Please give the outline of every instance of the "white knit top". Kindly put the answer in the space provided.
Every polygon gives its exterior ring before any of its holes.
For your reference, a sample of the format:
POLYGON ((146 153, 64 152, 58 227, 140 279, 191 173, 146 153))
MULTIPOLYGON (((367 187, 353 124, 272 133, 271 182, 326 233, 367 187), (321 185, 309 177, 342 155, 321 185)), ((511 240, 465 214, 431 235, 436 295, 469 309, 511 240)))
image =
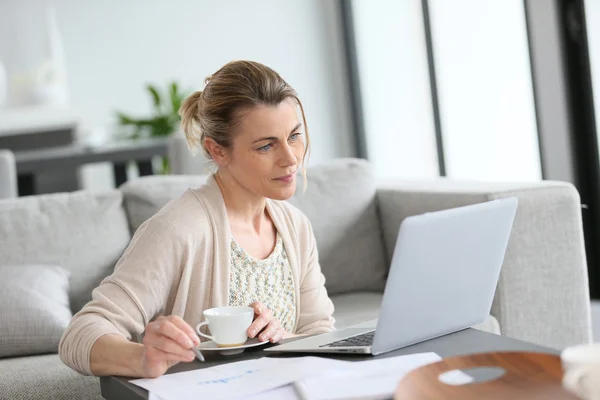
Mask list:
POLYGON ((258 300, 269 308, 287 332, 294 332, 296 317, 296 308, 295 289, 292 271, 282 239, 278 233, 275 248, 267 258, 261 260, 251 257, 232 237, 231 246, 231 255, 229 293, 229 305, 234 306, 249 305, 258 300))

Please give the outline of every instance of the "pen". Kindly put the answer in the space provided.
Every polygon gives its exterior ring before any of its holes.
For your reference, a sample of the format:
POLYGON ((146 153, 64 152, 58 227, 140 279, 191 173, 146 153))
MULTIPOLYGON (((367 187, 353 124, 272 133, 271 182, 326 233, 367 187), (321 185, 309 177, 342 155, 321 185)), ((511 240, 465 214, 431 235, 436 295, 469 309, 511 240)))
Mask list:
POLYGON ((205 362, 205 358, 204 357, 198 348, 194 347, 192 347, 192 350, 195 354, 197 359, 202 362, 205 362))
POLYGON ((309 399, 309 397, 301 382, 300 382, 297 381, 292 383, 293 388, 294 388, 297 395, 301 400, 305 400, 309 399))

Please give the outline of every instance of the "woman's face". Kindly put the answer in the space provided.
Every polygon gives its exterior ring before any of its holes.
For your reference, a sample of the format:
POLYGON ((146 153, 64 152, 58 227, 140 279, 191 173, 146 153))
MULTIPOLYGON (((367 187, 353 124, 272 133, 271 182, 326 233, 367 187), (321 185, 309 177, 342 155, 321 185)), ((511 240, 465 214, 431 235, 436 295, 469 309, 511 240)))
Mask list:
POLYGON ((236 130, 232 145, 230 149, 226 168, 239 184, 247 190, 260 196, 278 200, 287 200, 295 193, 296 185, 296 173, 302 162, 305 146, 303 131, 296 112, 296 102, 292 99, 288 99, 276 106, 257 106, 245 112, 236 130))

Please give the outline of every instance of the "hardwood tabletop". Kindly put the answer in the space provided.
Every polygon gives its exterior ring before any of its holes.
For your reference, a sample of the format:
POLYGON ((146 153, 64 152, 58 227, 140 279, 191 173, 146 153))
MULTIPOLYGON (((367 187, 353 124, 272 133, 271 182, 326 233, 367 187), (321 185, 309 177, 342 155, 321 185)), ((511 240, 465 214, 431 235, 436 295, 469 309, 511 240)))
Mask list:
POLYGON ((563 372, 559 355, 533 352, 508 351, 510 352, 494 352, 464 355, 447 358, 441 361, 424 366, 409 373, 399 382, 394 399, 403 399, 419 400, 430 399, 461 399, 465 400, 478 399, 503 399, 518 400, 522 399, 569 400, 574 400, 578 398, 562 387, 562 380, 563 372), (444 373, 455 370, 482 368, 498 367, 504 370, 504 374, 495 379, 463 385, 450 385, 442 382, 439 378, 444 373))

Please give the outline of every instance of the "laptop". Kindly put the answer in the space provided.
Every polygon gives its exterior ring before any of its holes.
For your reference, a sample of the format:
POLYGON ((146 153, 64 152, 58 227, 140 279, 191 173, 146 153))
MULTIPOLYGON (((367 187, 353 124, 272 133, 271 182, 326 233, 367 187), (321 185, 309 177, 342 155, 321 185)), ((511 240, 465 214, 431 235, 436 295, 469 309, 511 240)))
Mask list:
POLYGON ((342 353, 372 354, 377 355, 465 329, 484 321, 490 312, 518 204, 517 198, 512 197, 409 217, 403 220, 399 230, 378 318, 373 325, 363 324, 324 334, 312 336, 264 349, 273 352, 342 353))

